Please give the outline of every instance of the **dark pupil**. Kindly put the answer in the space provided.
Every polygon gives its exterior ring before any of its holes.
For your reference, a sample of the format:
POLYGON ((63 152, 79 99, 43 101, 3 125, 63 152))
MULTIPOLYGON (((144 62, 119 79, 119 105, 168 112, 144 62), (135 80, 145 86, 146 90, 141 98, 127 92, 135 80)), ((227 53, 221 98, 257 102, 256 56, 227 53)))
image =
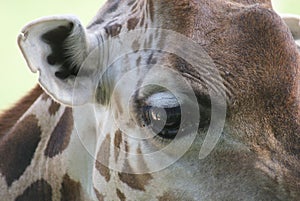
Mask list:
POLYGON ((143 117, 144 121, 147 126, 151 127, 154 133, 157 133, 157 135, 163 138, 170 139, 174 139, 176 136, 180 127, 181 119, 181 110, 180 106, 171 108, 162 108, 149 106, 145 106, 144 108, 143 106, 143 117))

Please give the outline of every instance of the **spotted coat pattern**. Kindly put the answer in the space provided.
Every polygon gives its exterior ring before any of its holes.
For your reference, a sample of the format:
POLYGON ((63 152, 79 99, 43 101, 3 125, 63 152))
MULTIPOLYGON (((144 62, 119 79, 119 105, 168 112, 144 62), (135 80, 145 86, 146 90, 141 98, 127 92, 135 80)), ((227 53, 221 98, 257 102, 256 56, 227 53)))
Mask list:
MULTIPOLYGON (((134 51, 120 63, 116 63, 109 81, 104 80, 98 89, 92 109, 90 104, 71 108, 59 103, 46 93, 38 86, 14 107, 1 115, 0 120, 0 198, 6 201, 23 201, 42 200, 46 201, 133 200, 296 200, 300 197, 299 156, 300 129, 299 120, 299 55, 296 45, 288 28, 279 16, 273 11, 269 0, 156 0, 108 0, 87 27, 88 32, 96 35, 99 40, 119 37, 124 33, 139 29, 157 28, 171 30, 184 35, 203 47, 215 64, 224 82, 228 104, 225 127, 218 145, 206 159, 198 160, 198 155, 202 140, 203 130, 207 129, 210 119, 206 118, 211 102, 201 76, 201 70, 175 55, 154 50, 135 51, 144 47, 159 45, 168 46, 162 39, 155 35, 148 36, 145 44, 134 43, 130 45, 134 51), (150 161, 146 156, 148 152, 164 145, 162 141, 152 139, 137 143, 114 123, 113 117, 119 119, 126 113, 121 91, 110 95, 110 84, 120 77, 121 72, 145 65, 166 65, 177 72, 189 82, 203 111, 199 131, 194 144, 179 160, 162 170, 155 172, 146 171, 141 174, 132 174, 136 170, 149 170, 150 166, 160 163, 159 159, 150 161), (129 156, 133 153, 142 155, 136 162, 129 156), (94 119, 101 119, 96 124, 94 119)), ((52 52, 46 59, 50 66, 62 65, 53 75, 63 82, 79 75, 78 66, 67 60, 74 57, 63 53, 69 48, 64 48, 65 42, 72 32, 74 24, 69 24, 68 27, 58 27, 42 35, 42 39, 52 52)), ((141 68, 137 75, 143 81, 145 72, 141 68)), ((176 83, 175 78, 166 78, 165 82, 176 83)), ((127 93, 125 85, 123 91, 127 93)), ((141 94, 134 94, 136 98, 141 94)))

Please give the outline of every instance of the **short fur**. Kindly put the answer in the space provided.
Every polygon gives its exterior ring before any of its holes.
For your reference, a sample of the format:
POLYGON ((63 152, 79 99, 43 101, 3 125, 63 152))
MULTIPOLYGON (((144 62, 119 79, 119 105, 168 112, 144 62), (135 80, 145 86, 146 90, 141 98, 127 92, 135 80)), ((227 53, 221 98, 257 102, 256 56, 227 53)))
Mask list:
MULTIPOLYGON (((178 161, 160 171, 136 175, 126 172, 110 169, 101 163, 119 165, 125 170, 132 170, 139 167, 148 168, 150 162, 145 159, 146 153, 137 161, 132 162, 129 153, 142 154, 154 146, 163 146, 162 142, 156 142, 143 144, 133 140, 116 126, 112 114, 121 116, 127 106, 118 94, 105 93, 108 97, 107 102, 115 101, 117 106, 112 104, 92 103, 92 110, 101 121, 94 127, 94 117, 88 113, 90 104, 83 109, 75 107, 71 109, 51 105, 52 101, 39 99, 34 107, 28 110, 33 101, 43 92, 38 86, 15 107, 2 115, 0 119, 0 141, 5 142, 3 138, 27 109, 29 114, 34 113, 39 120, 34 126, 40 125, 42 132, 41 139, 31 162, 19 166, 25 175, 10 170, 8 164, 16 165, 15 158, 8 161, 0 161, 2 167, 0 182, 4 187, 0 190, 5 196, 32 198, 32 195, 49 196, 50 190, 54 200, 72 199, 77 200, 135 200, 282 200, 298 200, 300 196, 300 93, 300 74, 299 69, 300 55, 290 30, 281 18, 273 11, 269 0, 138 0, 134 1, 120 0, 109 0, 86 29, 88 34, 96 33, 99 40, 116 37, 129 30, 147 27, 173 30, 186 36, 202 46, 212 59, 223 79, 228 102, 225 128, 219 142, 211 154, 203 160, 198 160, 198 150, 201 144, 203 130, 199 131, 194 144, 178 161), (4 190, 10 186, 14 182, 19 195, 4 190), (33 172, 38 170, 41 178, 35 179, 33 172), (8 187, 4 185, 7 177, 11 178, 8 187), (38 111, 48 111, 54 107, 54 112, 43 113, 38 111), (44 186, 44 195, 39 189, 44 186), (77 134, 84 133, 83 138, 77 134), (122 157, 126 159, 119 164, 122 157), (79 127, 75 127, 75 120, 79 127), (92 154, 86 153, 88 149, 92 154)), ((201 69, 191 65, 172 54, 159 54, 152 50, 134 55, 134 61, 130 60, 120 64, 118 70, 122 71, 122 67, 130 69, 148 64, 167 65, 185 78, 193 88, 198 101, 208 109, 210 105, 209 96, 201 76, 201 69)), ((84 30, 80 32, 75 29, 70 38, 64 38, 64 44, 53 44, 60 48, 64 45, 70 46, 68 58, 75 58, 77 65, 84 57, 86 52, 81 52, 79 48, 94 44, 81 44, 92 42, 82 40, 84 30), (79 44, 72 44, 75 40, 79 44)), ((102 94, 121 77, 122 72, 117 71, 112 73, 110 83, 101 82, 102 94)), ((52 79, 65 86, 72 81, 66 69, 66 75, 60 77, 51 74, 44 79, 52 79)), ((60 100, 56 95, 62 90, 49 87, 47 92, 60 100)), ((177 83, 174 78, 166 76, 166 82, 177 83)), ((212 83, 217 85, 220 81, 211 76, 212 83)), ((134 120, 126 116, 130 127, 134 120)), ((209 119, 204 120, 203 129, 208 125, 209 119)), ((141 71, 138 78, 143 81, 144 75, 141 71)), ((10 146, 4 143, 0 150, 10 146)), ((63 52, 66 47, 62 47, 58 52, 63 52)), ((4 149, 1 155, 7 155, 4 149)), ((77 73, 71 73, 75 78, 77 73)), ((127 93, 125 85, 123 90, 127 93)))

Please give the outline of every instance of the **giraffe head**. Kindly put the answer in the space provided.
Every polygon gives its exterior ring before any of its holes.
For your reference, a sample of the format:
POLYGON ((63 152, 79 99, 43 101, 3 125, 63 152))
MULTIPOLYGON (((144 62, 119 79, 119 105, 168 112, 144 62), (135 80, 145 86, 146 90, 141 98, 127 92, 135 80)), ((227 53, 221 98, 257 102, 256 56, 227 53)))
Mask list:
POLYGON ((295 196, 299 187, 298 166, 299 148, 295 140, 299 140, 299 106, 298 66, 299 56, 295 43, 287 27, 280 17, 272 10, 270 1, 217 1, 164 1, 142 0, 126 2, 122 0, 107 2, 86 29, 75 16, 57 16, 39 19, 26 26, 19 38, 19 44, 29 66, 33 72, 39 71, 39 81, 44 90, 58 102, 73 107, 74 124, 86 150, 93 158, 93 170, 82 170, 91 172, 93 186, 99 201, 103 198, 110 200, 121 199, 193 200, 250 198, 283 199, 295 196))

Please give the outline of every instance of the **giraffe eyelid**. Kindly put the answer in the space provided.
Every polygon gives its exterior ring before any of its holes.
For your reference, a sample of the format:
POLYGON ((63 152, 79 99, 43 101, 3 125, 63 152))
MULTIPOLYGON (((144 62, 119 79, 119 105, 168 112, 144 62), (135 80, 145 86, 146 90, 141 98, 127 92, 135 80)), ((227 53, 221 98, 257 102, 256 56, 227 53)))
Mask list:
POLYGON ((145 102, 146 104, 147 105, 160 108, 172 108, 180 106, 180 100, 176 97, 170 92, 161 92, 153 94, 147 98, 145 102))

